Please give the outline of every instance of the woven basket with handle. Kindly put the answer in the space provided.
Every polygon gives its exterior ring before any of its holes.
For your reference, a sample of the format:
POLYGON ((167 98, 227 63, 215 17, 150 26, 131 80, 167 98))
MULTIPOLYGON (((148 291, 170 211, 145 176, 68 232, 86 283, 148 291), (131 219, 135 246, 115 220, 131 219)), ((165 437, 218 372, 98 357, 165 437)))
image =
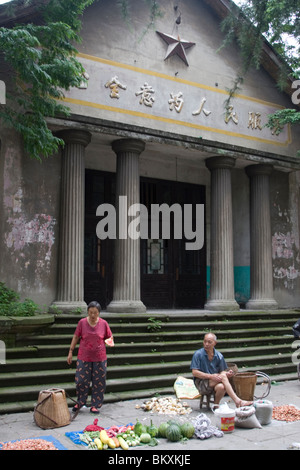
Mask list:
POLYGON ((50 388, 52 389, 44 390, 39 392, 38 402, 34 409, 34 420, 37 425, 43 429, 48 429, 60 427, 68 425, 71 421, 71 417, 70 412, 68 408, 65 391, 63 389, 55 388, 50 388))

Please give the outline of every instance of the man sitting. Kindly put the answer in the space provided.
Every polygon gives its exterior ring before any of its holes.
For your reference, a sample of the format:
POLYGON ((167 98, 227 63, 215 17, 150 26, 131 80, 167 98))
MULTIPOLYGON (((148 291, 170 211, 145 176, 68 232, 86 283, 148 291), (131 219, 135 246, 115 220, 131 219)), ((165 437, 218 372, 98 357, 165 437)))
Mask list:
POLYGON ((242 400, 235 393, 228 379, 233 376, 233 370, 227 370, 226 372, 227 366, 226 361, 221 353, 214 348, 217 343, 217 338, 213 333, 209 333, 204 336, 203 347, 195 352, 192 359, 191 367, 195 385, 201 394, 205 394, 214 393, 215 397, 214 402, 213 409, 218 407, 221 400, 224 396, 226 392, 234 402, 237 407, 252 405, 252 402, 242 400))

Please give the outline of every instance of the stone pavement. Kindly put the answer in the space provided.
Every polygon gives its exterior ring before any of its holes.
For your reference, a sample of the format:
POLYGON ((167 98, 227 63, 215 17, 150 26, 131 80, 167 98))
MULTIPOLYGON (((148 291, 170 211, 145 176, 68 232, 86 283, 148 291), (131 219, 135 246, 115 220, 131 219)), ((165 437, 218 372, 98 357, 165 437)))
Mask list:
MULTIPOLYGON (((87 450, 84 446, 75 444, 64 434, 68 432, 81 431, 97 417, 99 425, 105 428, 114 425, 121 425, 131 423, 135 423, 137 419, 146 424, 150 424, 150 419, 156 425, 171 418, 170 415, 151 413, 135 407, 141 405, 145 399, 135 400, 104 404, 99 415, 92 415, 88 408, 82 409, 76 418, 70 425, 54 429, 43 430, 36 425, 33 418, 33 412, 0 415, 0 441, 4 442, 13 440, 47 436, 51 435, 61 443, 67 450, 87 450)), ((213 437, 203 440, 194 437, 185 443, 172 443, 164 439, 159 439, 159 445, 155 447, 143 446, 136 448, 132 448, 126 453, 117 452, 118 457, 132 456, 141 451, 150 451, 153 455, 161 452, 170 455, 174 453, 185 454, 190 451, 209 450, 286 450, 296 443, 300 444, 300 421, 289 423, 273 420, 270 424, 262 427, 262 429, 253 429, 235 428, 234 433, 226 434, 222 438, 213 437)), ((274 406, 292 404, 300 408, 300 382, 297 380, 272 384, 270 394, 266 399, 272 402, 274 406)), ((211 424, 217 426, 218 420, 216 416, 205 408, 200 411, 199 406, 199 399, 195 400, 187 400, 192 409, 191 413, 182 417, 181 420, 192 420, 202 411, 211 419, 211 424)), ((263 394, 263 384, 256 387, 256 395, 263 394)), ((105 451, 106 458, 116 456, 115 452, 105 451)), ((226 396, 222 401, 227 401, 230 406, 235 407, 226 396)))

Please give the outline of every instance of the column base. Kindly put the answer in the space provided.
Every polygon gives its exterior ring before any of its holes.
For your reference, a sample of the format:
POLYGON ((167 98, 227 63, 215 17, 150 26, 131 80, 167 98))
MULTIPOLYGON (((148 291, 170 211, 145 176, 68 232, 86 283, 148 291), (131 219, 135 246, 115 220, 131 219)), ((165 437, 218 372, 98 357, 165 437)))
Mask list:
POLYGON ((250 299, 246 304, 246 309, 249 310, 273 310, 278 309, 278 303, 273 299, 250 299))
POLYGON ((236 311, 240 310, 239 304, 234 300, 228 300, 218 299, 216 300, 210 300, 205 304, 204 308, 205 310, 220 311, 236 311))
POLYGON ((54 301, 49 308, 49 311, 52 312, 58 311, 63 311, 63 313, 72 314, 76 314, 87 313, 87 304, 83 301, 74 302, 62 301, 54 301))
POLYGON ((107 312, 116 313, 145 313, 146 311, 146 306, 140 301, 128 301, 124 300, 116 301, 112 300, 106 309, 107 312))

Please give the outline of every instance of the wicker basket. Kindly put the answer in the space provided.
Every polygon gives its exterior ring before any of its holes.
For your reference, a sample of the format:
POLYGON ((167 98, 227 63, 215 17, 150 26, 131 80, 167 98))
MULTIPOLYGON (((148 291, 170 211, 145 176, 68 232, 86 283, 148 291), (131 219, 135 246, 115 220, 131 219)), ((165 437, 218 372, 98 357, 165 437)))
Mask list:
POLYGON ((253 401, 255 397, 255 399, 259 399, 267 397, 269 394, 271 386, 271 382, 270 377, 266 374, 260 371, 254 372, 247 372, 237 373, 233 378, 236 394, 243 400, 253 401), (263 377, 268 384, 267 389, 260 398, 254 395, 258 376, 259 377, 263 377))
POLYGON ((245 373, 238 373, 234 376, 233 380, 235 388, 236 393, 240 399, 245 400, 253 400, 254 398, 254 393, 256 385, 257 379, 256 373, 254 372, 247 372, 245 373))
POLYGON ((60 427, 68 425, 71 421, 71 417, 70 412, 67 405, 66 395, 64 389, 53 388, 48 390, 44 390, 39 393, 38 402, 34 410, 34 420, 37 425, 43 429, 48 429, 60 427))

